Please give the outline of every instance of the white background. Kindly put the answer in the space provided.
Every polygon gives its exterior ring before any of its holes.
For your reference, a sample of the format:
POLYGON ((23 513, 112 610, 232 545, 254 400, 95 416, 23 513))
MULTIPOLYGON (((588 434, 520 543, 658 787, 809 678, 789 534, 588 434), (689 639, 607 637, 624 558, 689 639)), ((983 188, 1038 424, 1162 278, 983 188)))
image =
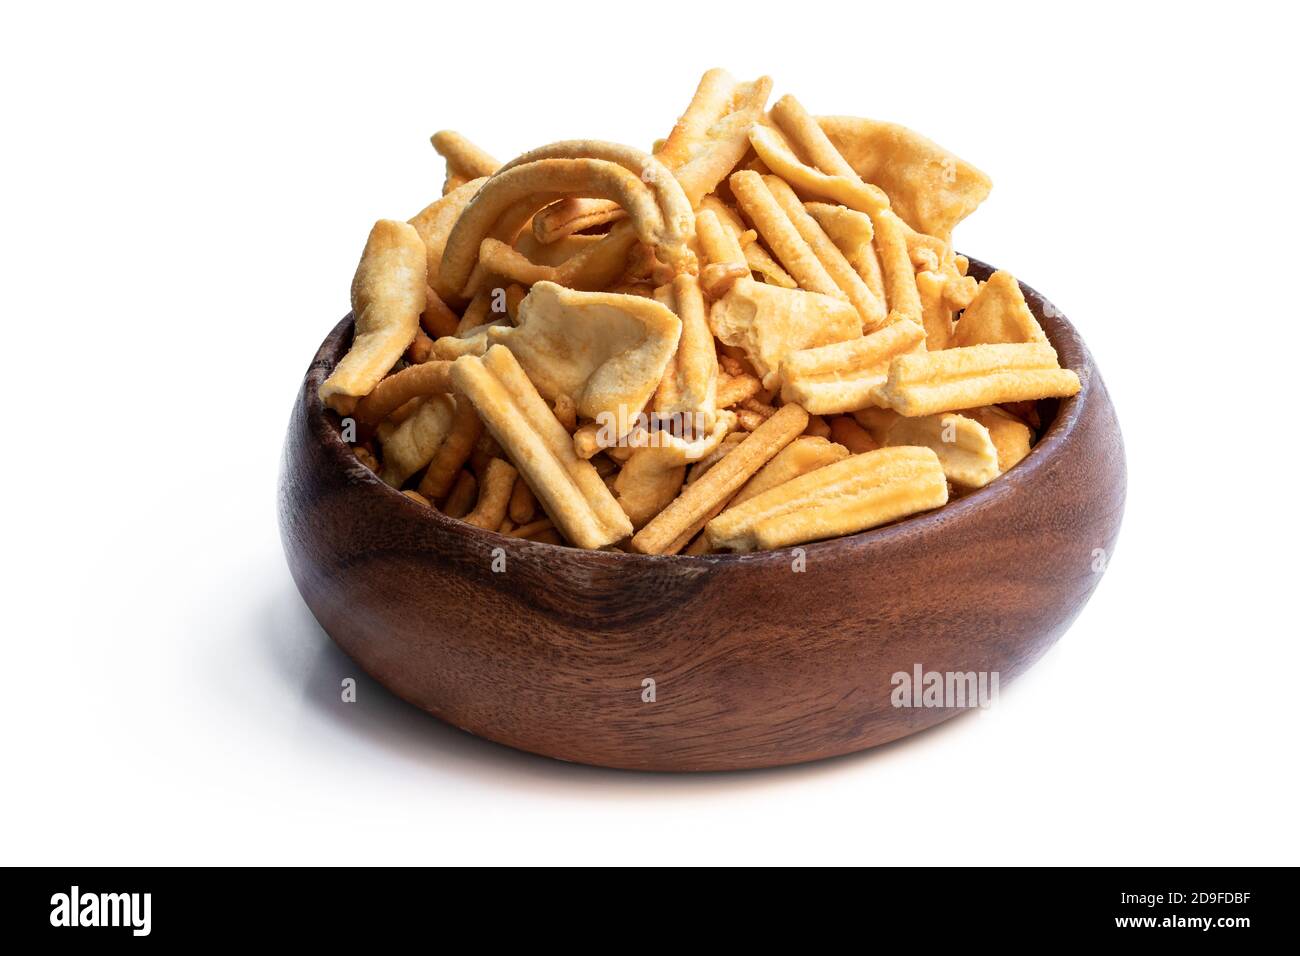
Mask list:
POLYGON ((1054 5, 605 3, 419 4, 9 5, 0 26, 4 373, 10 404, 4 472, 4 655, 0 662, 0 855, 10 864, 457 862, 1292 863, 1297 860, 1296 631, 1296 16, 1292 5, 1054 5), (279 449, 294 392, 320 340, 346 310, 349 279, 371 222, 411 216, 439 192, 443 171, 427 140, 440 127, 460 130, 502 159, 552 140, 587 135, 645 146, 670 128, 704 69, 718 64, 745 78, 765 72, 815 112, 865 115, 910 124, 992 175, 992 196, 957 233, 957 245, 1042 289, 1084 332, 1122 416, 1130 473, 1128 515, 1108 576, 1069 635, 991 711, 861 756, 779 771, 681 777, 597 771, 524 755, 461 734, 391 698, 334 649, 299 599, 282 558, 274 506, 279 449), (338 702, 342 677, 361 678, 357 704, 338 702))

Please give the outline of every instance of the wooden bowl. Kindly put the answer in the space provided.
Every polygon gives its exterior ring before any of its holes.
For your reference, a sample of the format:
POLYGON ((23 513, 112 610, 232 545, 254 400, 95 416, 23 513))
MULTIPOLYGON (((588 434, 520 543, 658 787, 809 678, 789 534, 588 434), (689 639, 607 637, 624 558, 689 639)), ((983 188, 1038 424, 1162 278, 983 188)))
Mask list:
MULTIPOLYGON (((328 635, 369 674, 403 699, 473 734, 550 757, 616 768, 692 771, 763 767, 820 759, 887 743, 964 712, 962 708, 898 708, 890 700, 898 672, 997 672, 1001 686, 1029 667, 1067 628, 1097 586, 1118 534, 1126 493, 1122 438, 1108 393, 1084 343, 1064 317, 1036 291, 1021 287, 1065 366, 1078 372, 1083 390, 1073 399, 1043 405, 1055 418, 1031 454, 1005 476, 939 510, 846 538, 805 545, 801 572, 790 549, 745 555, 657 556, 585 551, 514 539, 468 526, 402 496, 357 462, 315 395, 350 341, 351 315, 334 327, 306 373, 288 428, 279 491, 280 524, 288 562, 302 596, 328 635), (504 570, 494 570, 494 554, 504 557, 504 570)), ((992 270, 972 260, 971 273, 983 279, 992 270)))

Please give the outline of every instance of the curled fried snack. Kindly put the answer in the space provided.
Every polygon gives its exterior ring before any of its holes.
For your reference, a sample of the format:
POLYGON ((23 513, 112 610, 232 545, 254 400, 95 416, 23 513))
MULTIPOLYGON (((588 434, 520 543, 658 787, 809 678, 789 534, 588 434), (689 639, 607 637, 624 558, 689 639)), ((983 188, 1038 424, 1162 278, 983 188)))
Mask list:
POLYGON ((660 382, 682 334, 682 321, 662 304, 645 298, 607 293, 578 292, 545 282, 536 284, 520 306, 519 326, 487 329, 489 344, 502 344, 513 352, 543 397, 553 401, 560 395, 570 396, 581 416, 596 419, 605 414, 620 422, 641 412, 660 382))
POLYGON ((972 212, 989 193, 992 181, 982 172, 926 138, 902 126, 866 119, 837 116, 819 118, 818 122, 832 144, 862 179, 881 188, 888 197, 891 208, 909 225, 918 231, 947 241, 954 226, 972 212))
POLYGON ((466 181, 492 175, 500 165, 496 160, 461 134, 448 130, 443 130, 432 135, 431 140, 433 147, 446 161, 448 181, 454 178, 466 181))
POLYGON ((900 319, 867 336, 789 353, 781 364, 782 399, 800 404, 813 414, 825 414, 849 412, 873 404, 872 390, 886 381, 890 364, 896 356, 925 350, 925 330, 909 319, 900 319))
POLYGON ((981 345, 899 356, 891 364, 886 383, 873 390, 872 397, 878 403, 909 417, 915 417, 985 405, 1075 395, 1081 387, 1075 372, 1059 368, 1055 350, 1048 344, 1016 344, 981 345))
POLYGON ((964 312, 952 337, 952 345, 959 347, 986 344, 1013 343, 1047 343, 1046 336, 1029 309, 1018 283, 1010 273, 1000 270, 992 274, 979 290, 964 312))
POLYGON ((381 480, 398 489, 409 478, 430 461, 451 428, 454 406, 451 397, 443 395, 435 395, 424 399, 415 412, 389 433, 383 443, 383 466, 380 474, 381 480))
POLYGON ((450 393, 452 389, 450 370, 451 363, 446 361, 431 361, 410 366, 385 378, 377 384, 371 392, 357 403, 354 416, 359 423, 375 426, 412 399, 439 393, 450 393))
POLYGON ((705 532, 712 547, 743 551, 780 547, 857 532, 947 503, 947 482, 935 453, 927 448, 906 447, 882 449, 852 456, 788 481, 723 512, 707 524, 705 532))
POLYGON ((489 530, 498 530, 506 519, 506 514, 511 494, 517 475, 516 469, 504 459, 494 458, 489 462, 480 488, 478 501, 474 509, 462 519, 467 523, 489 530))
POLYGON ((319 397, 326 405, 343 414, 350 413, 359 398, 370 393, 403 354, 419 329, 419 317, 425 306, 426 274, 424 247, 416 230, 408 224, 382 219, 372 229, 352 284, 352 306, 355 317, 355 332, 351 347, 319 389, 319 397))
POLYGON ((846 301, 817 293, 759 283, 749 277, 736 282, 722 299, 715 302, 710 311, 709 321, 714 334, 724 343, 742 348, 767 388, 779 387, 779 365, 791 352, 860 337, 862 321, 854 308, 846 301))
POLYGON ((916 446, 931 448, 938 457, 945 475, 953 484, 969 488, 982 487, 999 474, 997 450, 987 429, 976 420, 953 412, 915 418, 901 418, 890 427, 884 443, 888 446, 916 446))
POLYGON ((807 424, 808 414, 798 405, 788 404, 767 420, 697 480, 686 486, 685 490, 634 536, 630 544, 632 550, 647 554, 668 553, 675 546, 679 549, 690 541, 679 539, 715 507, 722 504, 764 464, 798 436, 807 424))
POLYGON ((459 392, 469 397, 485 425, 525 477, 549 517, 569 541, 579 547, 601 548, 632 534, 631 523, 590 463, 577 457, 573 449, 573 441, 537 391, 514 356, 503 346, 493 346, 482 359, 470 355, 457 360, 453 367, 453 379, 459 392))

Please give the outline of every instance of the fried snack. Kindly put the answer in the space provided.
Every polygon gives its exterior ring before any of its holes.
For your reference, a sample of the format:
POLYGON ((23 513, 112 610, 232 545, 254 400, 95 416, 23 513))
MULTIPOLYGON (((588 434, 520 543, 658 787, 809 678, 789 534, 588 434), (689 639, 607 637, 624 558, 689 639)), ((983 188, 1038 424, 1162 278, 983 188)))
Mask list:
POLYGON ((634 451, 614 479, 614 490, 620 505, 627 515, 634 529, 639 529, 677 497, 684 483, 686 472, 686 463, 676 463, 659 453, 657 449, 646 448, 634 451))
POLYGON ((945 475, 953 484, 968 488, 981 488, 1000 473, 997 450, 987 429, 975 419, 954 413, 942 413, 918 418, 901 418, 891 426, 886 435, 885 446, 914 446, 931 448, 938 457, 945 475))
POLYGON ((445 395, 434 395, 424 400, 414 413, 394 429, 383 441, 381 479, 393 487, 398 488, 420 469, 427 465, 450 430, 454 411, 453 399, 445 395))
POLYGON ((837 415, 827 419, 831 439, 847 448, 852 454, 859 454, 875 450, 881 447, 881 443, 877 442, 872 435, 852 418, 846 415, 837 415))
POLYGON ((872 390, 886 381, 890 364, 897 356, 925 350, 925 330, 911 320, 901 318, 866 336, 819 347, 795 351, 788 354, 780 366, 781 396, 786 402, 797 402, 814 415, 849 412, 873 404, 872 390))
POLYGON ((810 437, 829 438, 831 433, 830 428, 825 419, 820 416, 815 415, 811 415, 809 422, 803 434, 810 437))
POLYGON ((520 305, 519 326, 487 329, 488 344, 506 346, 517 358, 540 393, 549 401, 566 394, 573 400, 580 416, 598 420, 603 414, 621 422, 640 413, 660 383, 682 335, 682 321, 668 309, 654 300, 616 294, 579 292, 546 282, 538 283, 520 305))
POLYGON ((569 395, 557 395, 553 403, 553 412, 564 428, 571 433, 577 429, 577 410, 575 402, 569 395))
POLYGON ((498 530, 506 519, 506 514, 512 490, 518 474, 515 468, 504 459, 494 458, 489 463, 479 493, 478 501, 474 509, 462 519, 467 523, 488 530, 498 530))
POLYGON ((403 495, 418 503, 427 507, 431 506, 431 502, 417 491, 408 489, 402 492, 403 495))
POLYGON ((819 118, 818 122, 832 145, 862 179, 879 187, 888 197, 890 207, 912 228, 947 242, 954 226, 972 212, 990 192, 992 182, 982 172, 926 138, 902 126, 866 119, 836 116, 819 118))
POLYGON ((500 165, 496 160, 461 134, 448 130, 435 132, 431 138, 434 149, 446 160, 447 178, 449 182, 455 179, 466 181, 492 175, 500 165))
POLYGON ((986 428, 996 448, 999 473, 1005 473, 1026 457, 1030 451, 1032 434, 1029 427, 1009 413, 996 406, 985 406, 977 408, 962 410, 961 415, 974 419, 986 428))
POLYGON ((803 289, 839 298, 847 299, 807 242, 779 205, 764 177, 753 171, 740 171, 732 175, 728 181, 742 211, 774 253, 778 259, 803 289))
POLYGON ((740 489, 730 501, 729 506, 734 507, 760 494, 797 477, 847 457, 851 452, 845 446, 821 437, 800 436, 795 439, 768 462, 740 489))
MULTIPOLYGON (((764 464, 798 436, 807 424, 808 415, 800 406, 788 403, 696 480, 633 537, 630 545, 633 550, 644 554, 665 553, 699 520, 705 518, 711 509, 727 499, 764 464)), ((689 539, 678 546, 683 548, 689 539)))
POLYGON ((389 220, 379 220, 372 229, 352 283, 352 307, 355 317, 355 331, 351 347, 319 389, 320 401, 341 414, 350 414, 359 398, 370 393, 403 354, 418 330, 420 313, 424 310, 426 282, 424 247, 416 230, 407 224, 389 220))
POLYGON ((457 476, 464 465, 469 459, 475 445, 482 433, 482 425, 472 404, 462 397, 456 403, 450 430, 433 455, 417 490, 432 500, 441 500, 450 493, 457 476))
POLYGON ((420 364, 425 362, 432 356, 433 346, 433 340, 426 335, 421 328, 417 327, 414 337, 403 354, 403 361, 413 364, 420 364))
POLYGON ((705 211, 712 212, 726 231, 736 239, 746 263, 752 272, 759 273, 767 283, 791 289, 798 288, 798 283, 776 261, 757 240, 757 233, 745 228, 743 221, 737 213, 715 196, 708 196, 701 202, 700 211, 697 215, 697 230, 699 226, 699 217, 705 211))
POLYGON ((518 525, 524 525, 532 521, 536 511, 536 499, 524 478, 520 476, 516 480, 509 499, 508 515, 511 521, 518 525))
POLYGON ((420 317, 420 322, 425 332, 435 339, 445 336, 454 335, 459 325, 459 318, 437 295, 431 288, 426 287, 426 307, 420 317))
POLYGON ((893 409, 872 406, 852 412, 852 416, 871 436, 878 445, 884 445, 886 432, 900 417, 893 409))
POLYGON ((864 332, 870 332, 880 327, 887 317, 883 297, 876 296, 833 241, 809 213, 790 186, 776 176, 766 176, 763 181, 781 209, 845 298, 855 307, 861 317, 864 332))
POLYGON ((819 202, 805 203, 805 208, 835 244, 876 299, 883 305, 886 299, 881 267, 873 245, 874 229, 869 215, 843 206, 819 202))
POLYGON ((666 367, 654 397, 654 411, 661 416, 676 416, 693 423, 697 421, 702 429, 712 429, 716 416, 716 399, 718 366, 713 337, 706 315, 704 301, 698 280, 688 273, 676 276, 664 297, 672 301, 663 303, 679 316, 681 329, 675 352, 666 367))
POLYGON ((790 480, 725 511, 710 521, 704 530, 711 547, 742 551, 781 547, 857 532, 946 504, 948 497, 947 482, 935 452, 927 448, 902 447, 881 449, 849 457, 790 480))
POLYGON ((952 339, 952 345, 960 347, 984 344, 1015 343, 1047 343, 1046 335, 1030 311, 1018 283, 1010 273, 999 270, 990 276, 964 311, 952 339))
POLYGON ((923 311, 912 263, 907 247, 907 228, 905 223, 890 210, 884 209, 872 215, 875 248, 881 269, 886 301, 890 311, 923 325, 923 311))
POLYGON ((945 302, 945 292, 948 282, 946 276, 941 273, 929 270, 918 272, 915 277, 915 282, 921 307, 922 321, 926 338, 926 349, 932 351, 942 350, 950 346, 953 333, 955 312, 945 302))
POLYGON ((479 266, 486 272, 526 285, 547 281, 581 290, 601 289, 615 280, 622 272, 628 252, 637 243, 637 234, 630 224, 618 224, 609 234, 589 244, 557 265, 540 264, 531 260, 520 251, 493 237, 485 238, 480 246, 479 266))
POLYGON ((862 212, 871 213, 888 207, 890 201, 884 192, 856 176, 851 177, 827 174, 802 162, 781 132, 770 126, 756 123, 750 130, 750 141, 755 151, 772 173, 779 176, 805 195, 828 198, 862 212))
POLYGON ((712 267, 740 266, 743 270, 742 274, 747 274, 749 269, 736 233, 726 227, 715 210, 705 207, 696 214, 696 231, 701 250, 707 263, 712 267))
MULTIPOLYGON (((678 182, 660 162, 649 155, 629 147, 596 141, 563 141, 525 153, 504 166, 487 181, 464 210, 451 233, 434 288, 445 301, 463 297, 477 262, 481 243, 504 216, 520 226, 555 199, 571 196, 603 198, 617 202, 627 213, 638 239, 654 247, 661 261, 687 272, 693 270, 694 213, 678 182)), ((497 234, 496 238, 511 244, 516 236, 497 234)))
POLYGON ((353 447, 353 452, 356 458, 371 471, 377 473, 380 469, 379 463, 372 450, 364 445, 357 445, 353 447))
POLYGON ((470 512, 477 495, 477 482, 472 472, 463 469, 458 475, 451 491, 442 507, 443 513, 454 518, 461 518, 470 512))
POLYGON ((725 296, 711 307, 709 321, 713 332, 724 344, 741 347, 766 387, 778 388, 780 363, 792 352, 861 336, 861 320, 854 307, 841 299, 802 290, 792 290, 757 282, 751 278, 742 278, 735 283, 725 296))
POLYGON ((425 247, 427 278, 429 286, 434 286, 439 273, 441 262, 450 233, 467 205, 486 182, 487 178, 480 178, 468 182, 454 189, 429 205, 408 222, 418 233, 425 247))
POLYGON ((567 539, 578 547, 601 548, 632 534, 631 523, 590 463, 577 457, 573 449, 573 441, 546 404, 509 349, 499 345, 491 347, 482 359, 466 355, 453 364, 452 376, 459 392, 470 398, 486 427, 521 471, 547 514, 567 539))
POLYGON ((450 393, 452 389, 450 372, 452 363, 446 361, 431 361, 410 366, 382 379, 371 392, 357 403, 353 415, 358 422, 373 427, 390 416, 393 412, 413 399, 440 393, 450 393))
POLYGON ((1056 354, 1050 345, 1034 343, 972 346, 900 356, 891 363, 886 383, 872 391, 873 400, 909 418, 991 404, 1075 395, 1081 387, 1076 373, 1059 367, 1056 354))
POLYGON ((719 377, 715 400, 718 408, 727 408, 738 404, 756 395, 762 389, 762 384, 758 378, 748 373, 733 375, 722 373, 719 377))

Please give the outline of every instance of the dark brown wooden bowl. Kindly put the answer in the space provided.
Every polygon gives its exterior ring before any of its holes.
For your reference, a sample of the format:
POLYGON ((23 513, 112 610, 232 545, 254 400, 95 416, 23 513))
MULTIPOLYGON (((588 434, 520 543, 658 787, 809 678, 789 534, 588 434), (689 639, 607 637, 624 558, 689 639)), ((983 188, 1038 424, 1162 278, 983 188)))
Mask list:
MULTIPOLYGON (((1125 457, 1114 408, 1085 344, 1065 318, 1037 292, 1022 288, 1064 365, 1078 373, 1083 390, 1060 406, 1032 454, 1003 477, 941 509, 861 534, 804 546, 804 571, 795 571, 792 550, 740 555, 658 557, 578 550, 505 537, 450 519, 399 494, 358 462, 340 437, 337 418, 317 401, 317 388, 349 345, 352 317, 345 317, 327 337, 303 379, 286 438, 279 492, 280 525, 288 562, 301 594, 323 628, 361 667, 397 695, 459 728, 513 747, 566 760, 619 768, 696 771, 774 766, 846 754, 909 735, 964 711, 954 708, 895 708, 890 701, 896 672, 998 672, 1001 686, 1029 667, 1067 629, 1097 585, 1120 528, 1125 495, 1125 457), (646 679, 654 680, 654 701, 643 700, 646 679), (505 560, 504 571, 493 571, 494 548, 505 560)), ((992 270, 972 260, 971 273, 983 279, 992 270)))

